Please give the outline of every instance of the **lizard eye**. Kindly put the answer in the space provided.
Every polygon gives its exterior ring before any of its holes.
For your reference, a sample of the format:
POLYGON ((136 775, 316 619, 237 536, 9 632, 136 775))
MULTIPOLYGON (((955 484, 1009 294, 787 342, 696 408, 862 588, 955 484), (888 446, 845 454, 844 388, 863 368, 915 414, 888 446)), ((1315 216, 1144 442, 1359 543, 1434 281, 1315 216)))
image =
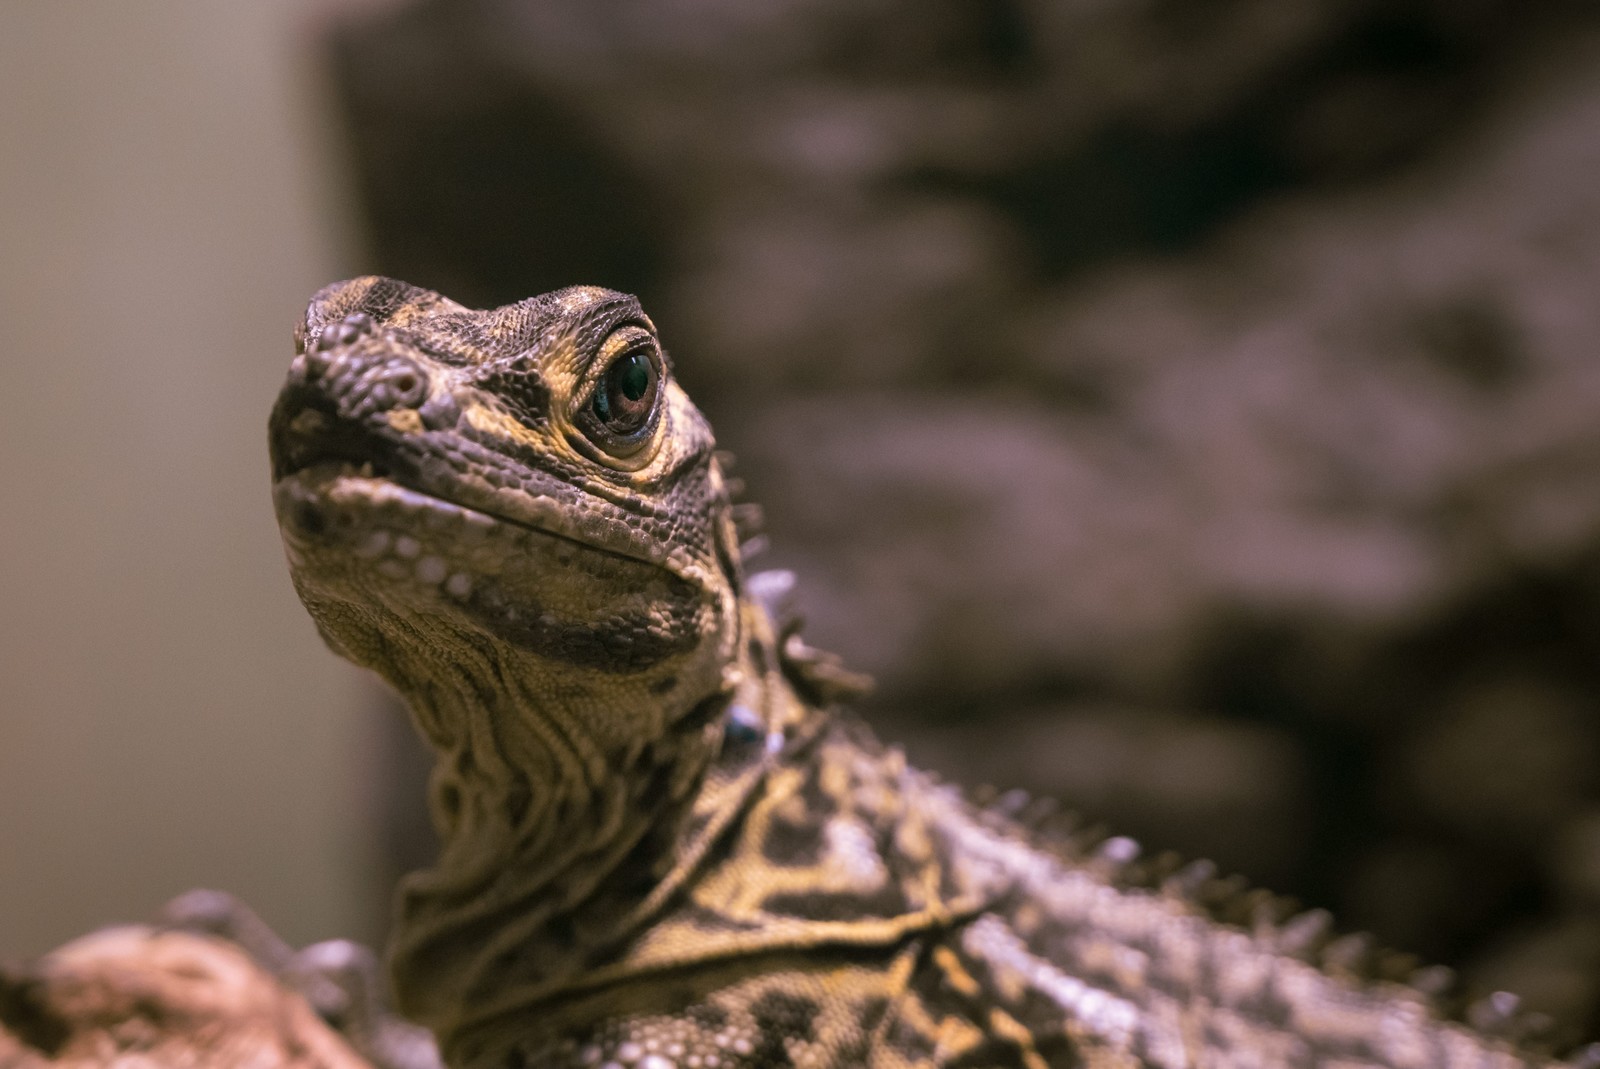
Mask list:
POLYGON ((660 391, 660 374, 658 366, 647 347, 635 345, 617 356, 601 374, 591 399, 578 418, 579 426, 595 444, 614 456, 627 457, 644 445, 655 422, 660 391))

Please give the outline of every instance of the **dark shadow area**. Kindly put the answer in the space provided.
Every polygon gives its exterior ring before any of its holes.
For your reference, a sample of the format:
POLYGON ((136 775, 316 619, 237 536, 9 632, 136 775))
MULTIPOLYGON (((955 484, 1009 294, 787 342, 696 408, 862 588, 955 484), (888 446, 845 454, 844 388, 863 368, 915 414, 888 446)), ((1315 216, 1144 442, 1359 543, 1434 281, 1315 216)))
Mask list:
POLYGON ((441 44, 452 36, 448 13, 419 9, 402 31, 341 40, 334 59, 349 123, 363 149, 357 173, 368 248, 384 274, 416 280, 473 306, 495 305, 586 280, 648 296, 664 271, 667 214, 653 200, 654 190, 610 154, 560 102, 542 98, 491 63, 454 64, 441 44), (403 66, 410 73, 400 94, 385 74, 403 66), (435 51, 415 48, 418 39, 433 39, 435 51))

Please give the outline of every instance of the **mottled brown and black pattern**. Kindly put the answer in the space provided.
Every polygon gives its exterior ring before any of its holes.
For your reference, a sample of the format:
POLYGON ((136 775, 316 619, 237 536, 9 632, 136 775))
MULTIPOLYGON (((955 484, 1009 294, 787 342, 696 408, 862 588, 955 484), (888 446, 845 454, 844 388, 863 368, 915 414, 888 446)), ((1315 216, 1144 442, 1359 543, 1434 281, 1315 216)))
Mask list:
POLYGON ((709 427, 674 382, 653 325, 631 297, 584 286, 481 312, 393 280, 364 278, 327 288, 312 301, 271 427, 275 496, 296 587, 330 646, 400 689, 438 757, 431 799, 444 844, 439 864, 403 885, 391 967, 402 1010, 433 1029, 450 1064, 475 1069, 846 1067, 1280 1066, 1509 1067, 1543 1064, 1539 1056, 1441 1018, 1415 990, 1324 969, 1303 922, 1252 919, 1250 899, 1223 920, 1196 903, 1218 895, 1202 870, 1138 869, 1125 839, 1090 853, 1065 849, 922 775, 822 701, 849 690, 850 676, 798 643, 762 598, 782 585, 742 577, 731 504, 709 427))

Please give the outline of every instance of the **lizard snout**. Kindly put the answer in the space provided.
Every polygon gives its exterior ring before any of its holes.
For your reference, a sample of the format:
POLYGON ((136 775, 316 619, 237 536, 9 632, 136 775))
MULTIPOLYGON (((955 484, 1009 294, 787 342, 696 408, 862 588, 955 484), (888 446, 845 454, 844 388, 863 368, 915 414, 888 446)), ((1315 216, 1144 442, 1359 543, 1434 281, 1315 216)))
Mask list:
POLYGON ((292 365, 289 385, 301 387, 346 418, 359 419, 401 408, 415 408, 428 397, 429 373, 418 361, 397 350, 393 342, 375 337, 373 320, 366 313, 357 313, 326 327, 292 365))
POLYGON ((430 402, 432 375, 423 361, 413 356, 399 339, 378 334, 369 315, 357 314, 330 324, 296 356, 273 412, 269 430, 275 479, 320 462, 375 463, 387 470, 403 460, 395 455, 397 441, 434 425, 450 425, 457 414, 447 392, 430 402))

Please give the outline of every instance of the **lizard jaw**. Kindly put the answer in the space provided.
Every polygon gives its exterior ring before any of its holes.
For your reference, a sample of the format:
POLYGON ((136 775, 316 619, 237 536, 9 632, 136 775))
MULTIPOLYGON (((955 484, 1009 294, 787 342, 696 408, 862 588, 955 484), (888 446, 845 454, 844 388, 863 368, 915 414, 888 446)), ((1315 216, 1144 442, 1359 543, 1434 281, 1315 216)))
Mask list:
POLYGON ((465 526, 468 530, 485 531, 501 525, 568 543, 578 550, 658 566, 660 561, 599 545, 559 529, 560 512, 552 501, 521 502, 521 518, 462 504, 430 492, 410 487, 371 461, 323 460, 280 477, 274 484, 274 495, 287 538, 295 534, 301 540, 326 536, 331 526, 360 526, 363 510, 371 515, 368 522, 399 519, 412 529, 420 521, 425 529, 440 531, 465 526))
POLYGON ((407 522, 425 519, 432 509, 445 524, 464 513, 568 542, 586 551, 678 571, 678 563, 644 541, 635 527, 616 516, 604 518, 557 499, 573 489, 559 480, 547 480, 548 485, 508 485, 497 473, 498 452, 455 436, 453 430, 430 434, 415 410, 402 410, 411 420, 393 418, 366 420, 303 405, 293 377, 275 409, 272 429, 274 494, 286 493, 296 508, 278 513, 284 526, 294 525, 304 540, 329 535, 330 523, 361 526, 363 507, 383 511, 399 504, 418 510, 407 522), (456 439, 438 446, 430 438, 456 439))
POLYGON ((505 550, 505 545, 490 545, 491 536, 507 525, 498 519, 407 488, 378 473, 370 462, 326 461, 284 475, 274 483, 274 498, 287 555, 297 576, 326 568, 326 563, 342 553, 394 585, 409 583, 424 590, 432 589, 464 601, 496 566, 495 555, 505 550))
POLYGON ((626 670, 644 670, 666 655, 682 653, 696 642, 694 586, 658 564, 619 554, 557 533, 444 500, 380 476, 371 465, 329 460, 282 476, 274 483, 274 497, 291 571, 303 597, 381 604, 417 623, 452 616, 512 647, 583 664, 619 664, 626 670), (652 601, 679 607, 667 615, 652 608, 652 601))

